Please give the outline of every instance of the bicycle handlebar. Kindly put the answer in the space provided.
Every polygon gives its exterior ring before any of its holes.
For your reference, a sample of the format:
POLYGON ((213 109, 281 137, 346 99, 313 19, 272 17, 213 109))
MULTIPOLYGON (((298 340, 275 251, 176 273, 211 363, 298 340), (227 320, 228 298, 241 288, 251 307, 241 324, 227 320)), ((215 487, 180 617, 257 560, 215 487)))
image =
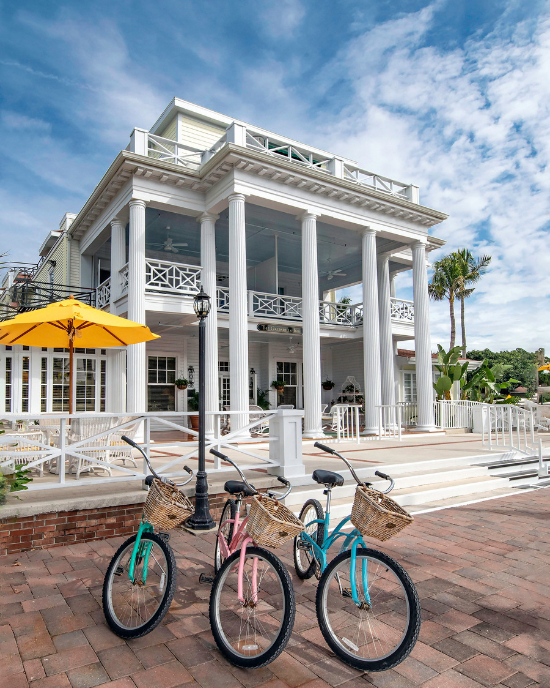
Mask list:
MULTIPOLYGON (((367 484, 360 480, 350 462, 343 456, 335 450, 319 442, 315 442, 314 446, 328 453, 336 456, 345 462, 358 485, 364 485, 367 484)), ((375 471, 375 475, 391 482, 388 489, 384 490, 378 490, 383 494, 388 494, 394 487, 394 480, 390 476, 379 471, 375 471)))
MULTIPOLYGON (((216 450, 211 447, 210 453, 220 459, 229 463, 236 469, 245 485, 256 494, 260 493, 254 486, 250 484, 237 464, 227 456, 216 450)), ((289 481, 281 476, 277 476, 278 481, 287 486, 287 490, 282 496, 269 490, 267 492, 269 496, 273 496, 279 499, 284 499, 290 492, 292 488, 289 481)))
POLYGON ((124 442, 137 449, 143 456, 152 475, 145 478, 145 484, 150 486, 153 477, 163 482, 180 487, 184 486, 190 482, 193 476, 193 471, 188 466, 184 465, 183 468, 190 476, 184 483, 175 483, 167 478, 158 475, 152 466, 147 456, 139 444, 123 434, 121 438, 124 442))

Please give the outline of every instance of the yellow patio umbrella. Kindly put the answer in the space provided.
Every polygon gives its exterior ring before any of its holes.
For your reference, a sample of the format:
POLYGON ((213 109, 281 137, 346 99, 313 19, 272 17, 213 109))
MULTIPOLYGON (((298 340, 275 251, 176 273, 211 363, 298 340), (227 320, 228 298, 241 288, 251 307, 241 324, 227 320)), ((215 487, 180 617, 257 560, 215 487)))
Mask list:
POLYGON ((0 343, 6 345, 23 345, 41 347, 52 347, 69 348, 69 380, 70 384, 69 401, 69 412, 74 413, 73 384, 73 348, 76 340, 78 348, 103 348, 136 344, 159 338, 159 335, 153 334, 147 326, 102 311, 76 300, 71 295, 68 299, 50 304, 43 308, 19 314, 12 319, 0 323, 0 343))
POLYGON ((550 369, 550 364, 546 364, 538 368, 538 371, 549 371, 550 369))

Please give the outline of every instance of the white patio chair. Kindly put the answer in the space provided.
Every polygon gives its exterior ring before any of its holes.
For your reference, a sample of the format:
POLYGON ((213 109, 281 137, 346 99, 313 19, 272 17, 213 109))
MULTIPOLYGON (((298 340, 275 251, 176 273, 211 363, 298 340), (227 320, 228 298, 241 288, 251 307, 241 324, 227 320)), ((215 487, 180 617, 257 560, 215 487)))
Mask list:
MULTIPOLYGON (((6 435, 1 436, 0 445, 0 451, 10 451, 11 457, 0 457, 0 463, 9 460, 14 470, 16 466, 24 466, 43 456, 47 451, 37 445, 44 444, 44 434, 39 430, 34 431, 20 432, 7 431, 6 435), (22 452, 33 452, 33 455, 22 455, 22 452)), ((40 477, 43 477, 44 465, 47 462, 43 462, 29 469, 38 471, 40 477)))
MULTIPOLYGON (((258 405, 249 405, 249 410, 254 412, 249 415, 250 422, 254 422, 258 420, 267 416, 267 412, 258 405)), ((265 421, 251 429, 252 434, 262 435, 269 430, 269 422, 265 421)))
MULTIPOLYGON (((322 426, 323 429, 326 429, 334 432, 338 432, 338 409, 347 409, 349 405, 345 404, 334 404, 331 408, 329 414, 323 417, 326 418, 326 422, 322 426)), ((342 412, 340 412, 340 417, 342 417, 342 412)))
MULTIPOLYGON (((76 450, 78 453, 90 458, 85 459, 80 457, 71 456, 69 462, 69 474, 74 469, 77 481, 83 471, 95 473, 96 470, 101 470, 106 472, 111 476, 113 471, 107 466, 100 464, 94 463, 94 458, 108 462, 109 458, 109 451, 105 449, 93 449, 94 446, 99 447, 104 447, 109 445, 109 435, 103 435, 103 436, 80 445, 76 450)), ((92 416, 88 418, 76 418, 72 419, 68 440, 69 445, 90 438, 111 428, 116 420, 111 417, 96 417, 92 416)))
MULTIPOLYGON (((109 449, 108 456, 109 463, 114 463, 118 461, 122 461, 122 465, 126 465, 127 461, 132 463, 134 467, 138 467, 136 461, 132 455, 132 448, 122 438, 123 434, 130 439, 134 439, 140 423, 137 421, 132 425, 122 428, 115 427, 112 432, 108 437, 108 446, 114 449, 109 449)), ((121 425, 132 420, 134 417, 125 417, 121 419, 116 419, 116 425, 121 425)))

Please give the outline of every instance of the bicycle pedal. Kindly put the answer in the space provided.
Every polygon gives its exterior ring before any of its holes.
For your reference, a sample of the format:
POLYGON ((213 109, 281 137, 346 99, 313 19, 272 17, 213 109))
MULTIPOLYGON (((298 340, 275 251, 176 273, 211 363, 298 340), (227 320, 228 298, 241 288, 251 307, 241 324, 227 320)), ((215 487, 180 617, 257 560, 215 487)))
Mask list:
POLYGON ((203 573, 201 573, 199 577, 199 583, 202 584, 212 584, 214 580, 214 576, 209 576, 203 573))
POLYGON ((160 538, 161 538, 166 542, 168 542, 170 539, 170 534, 166 532, 159 532, 158 534, 160 538))
POLYGON ((118 566, 115 571, 113 575, 120 576, 123 574, 123 570, 124 570, 122 566, 118 566))
POLYGON ((308 551, 312 551, 312 544, 306 541, 298 540, 297 543, 297 549, 299 550, 308 551))
POLYGON ((342 588, 342 596, 347 598, 351 598, 353 597, 351 588, 342 588))

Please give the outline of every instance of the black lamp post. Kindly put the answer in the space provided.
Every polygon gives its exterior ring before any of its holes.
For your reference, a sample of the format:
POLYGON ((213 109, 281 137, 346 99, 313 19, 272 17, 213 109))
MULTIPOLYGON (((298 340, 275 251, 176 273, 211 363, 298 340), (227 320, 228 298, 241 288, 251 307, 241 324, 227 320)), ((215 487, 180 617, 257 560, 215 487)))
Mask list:
POLYGON ((211 516, 209 509, 209 503, 207 477, 205 462, 205 423, 206 419, 205 408, 205 339, 206 319, 210 311, 210 298, 204 291, 201 284, 200 289, 194 300, 194 310, 199 320, 199 423, 198 446, 198 468, 195 495, 195 511, 186 521, 186 526, 195 530, 208 530, 215 527, 215 523, 211 516))

